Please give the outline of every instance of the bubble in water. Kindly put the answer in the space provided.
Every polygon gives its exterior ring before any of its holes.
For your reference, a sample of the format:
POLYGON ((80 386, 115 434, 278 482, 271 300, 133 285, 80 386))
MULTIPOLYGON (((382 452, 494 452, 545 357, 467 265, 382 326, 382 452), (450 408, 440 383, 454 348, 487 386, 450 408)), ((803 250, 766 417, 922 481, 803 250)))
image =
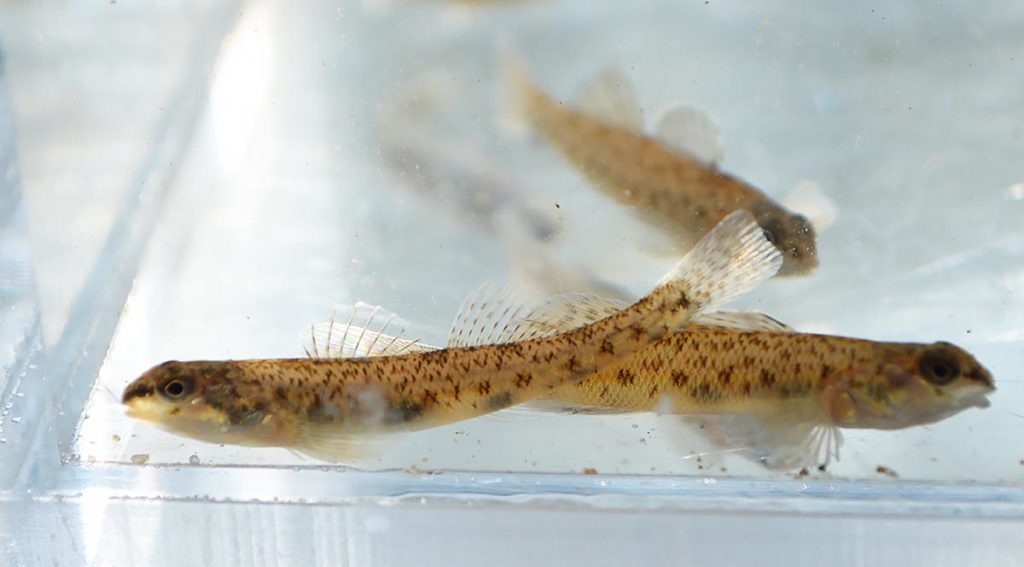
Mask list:
POLYGON ((200 458, 196 455, 194 454, 189 457, 188 461, 190 465, 199 465, 200 463, 200 458))

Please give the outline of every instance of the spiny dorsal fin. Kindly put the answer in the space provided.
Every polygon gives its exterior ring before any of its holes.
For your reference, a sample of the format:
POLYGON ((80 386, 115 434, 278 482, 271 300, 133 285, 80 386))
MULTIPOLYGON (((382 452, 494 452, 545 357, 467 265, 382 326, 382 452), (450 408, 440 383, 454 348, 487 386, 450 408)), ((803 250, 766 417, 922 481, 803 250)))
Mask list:
POLYGON ((723 152, 718 129, 705 112, 687 106, 677 106, 668 110, 660 119, 656 128, 656 137, 670 147, 709 166, 716 167, 722 162, 723 152))
POLYGON ((643 114, 634 90, 628 78, 617 68, 608 68, 585 86, 579 98, 578 107, 580 111, 604 123, 640 133, 644 130, 643 114))
POLYGON ((698 415, 681 417, 685 423, 696 428, 713 443, 721 448, 737 452, 773 470, 794 470, 828 465, 833 460, 838 461, 842 437, 840 430, 822 417, 819 410, 804 403, 779 404, 773 411, 751 414, 698 415))
POLYGON ((520 328, 524 317, 533 310, 539 302, 538 298, 527 290, 506 284, 496 284, 491 283, 482 286, 467 296, 455 317, 446 347, 460 347, 506 343, 512 341, 511 337, 519 337, 524 333, 520 328))
POLYGON ((697 324, 729 328, 744 331, 764 331, 784 333, 794 333, 794 329, 779 321, 763 313, 752 311, 747 312, 727 311, 718 311, 707 313, 702 313, 695 316, 692 322, 697 324))
POLYGON ((418 339, 407 339, 402 336, 405 324, 397 315, 381 307, 358 302, 354 305, 340 307, 336 313, 341 312, 345 318, 344 322, 340 321, 334 315, 330 321, 312 325, 309 341, 304 348, 309 358, 349 358, 400 355, 415 352, 421 352, 431 348, 420 344, 418 339))

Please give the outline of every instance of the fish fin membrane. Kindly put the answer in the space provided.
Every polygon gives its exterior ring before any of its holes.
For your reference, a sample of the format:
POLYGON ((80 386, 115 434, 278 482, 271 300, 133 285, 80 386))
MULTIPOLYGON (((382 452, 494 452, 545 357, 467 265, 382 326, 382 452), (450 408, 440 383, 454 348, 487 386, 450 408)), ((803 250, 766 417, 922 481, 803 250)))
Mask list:
POLYGON ((658 139, 675 150, 708 166, 717 167, 723 159, 723 151, 719 132, 712 120, 704 112, 694 108, 680 105, 671 108, 662 115, 656 127, 655 134, 658 139))
POLYGON ((500 344, 521 340, 525 337, 532 338, 542 335, 521 328, 525 316, 533 310, 541 301, 537 295, 527 289, 508 284, 487 283, 478 288, 466 297, 454 319, 446 347, 463 347, 490 344, 500 344))
POLYGON ((644 123, 643 114, 635 92, 630 81, 620 69, 613 67, 603 71, 583 88, 578 100, 578 110, 604 123, 639 133, 644 132, 644 123))
POLYGON ((750 212, 738 210, 729 214, 695 245, 673 269, 663 277, 654 293, 672 291, 684 293, 694 312, 705 312, 714 310, 720 305, 751 290, 776 274, 783 263, 782 253, 764 237, 764 232, 750 212))
POLYGON ((783 333, 794 333, 794 329, 766 314, 754 311, 743 312, 737 311, 714 311, 716 312, 702 313, 697 315, 692 322, 696 324, 728 328, 743 331, 763 331, 783 333))
MULTIPOLYGON (((487 284, 468 296, 456 316, 447 346, 454 347, 515 342, 556 335, 608 317, 627 307, 624 302, 584 293, 567 293, 540 302, 533 294, 512 286, 487 284)), ((746 211, 736 211, 727 216, 690 251, 661 281, 653 293, 663 293, 668 289, 683 292, 689 301, 695 302, 694 312, 703 312, 752 289, 775 274, 783 262, 781 254, 764 236, 754 217, 746 211)))
POLYGON ((378 455, 385 451, 388 442, 385 434, 345 435, 338 435, 329 428, 315 425, 306 425, 301 429, 298 444, 289 448, 295 452, 325 462, 352 462, 361 460, 374 455, 378 455))
POLYGON ((814 227, 816 231, 824 230, 834 223, 838 215, 838 208, 833 200, 824 193, 819 185, 812 181, 804 180, 795 185, 782 201, 785 208, 798 213, 806 217, 814 227))
POLYGON ((806 404, 782 404, 777 411, 750 415, 744 414, 705 415, 682 416, 684 423, 696 429, 713 444, 720 448, 738 453, 772 470, 795 470, 829 465, 833 460, 838 461, 842 438, 839 428, 823 421, 820 412, 809 409, 806 404))
POLYGON ((433 350, 433 347, 422 345, 418 339, 410 339, 403 337, 405 322, 395 314, 379 306, 358 302, 353 305, 339 307, 329 321, 312 325, 305 349, 306 353, 313 359, 391 356, 433 350), (338 318, 340 312, 342 319, 338 318))
MULTIPOLYGON (((763 232, 752 215, 745 211, 737 211, 730 214, 694 247, 659 283, 659 287, 671 287, 685 292, 690 301, 699 302, 693 320, 713 320, 723 325, 771 328, 778 331, 789 328, 779 322, 761 313, 707 313, 717 306, 752 289, 775 274, 781 265, 782 257, 778 250, 763 237, 763 232)), ((629 306, 625 302, 582 293, 570 293, 553 297, 540 303, 515 324, 515 332, 504 338, 511 340, 521 340, 550 336, 571 330, 608 317, 629 306)))

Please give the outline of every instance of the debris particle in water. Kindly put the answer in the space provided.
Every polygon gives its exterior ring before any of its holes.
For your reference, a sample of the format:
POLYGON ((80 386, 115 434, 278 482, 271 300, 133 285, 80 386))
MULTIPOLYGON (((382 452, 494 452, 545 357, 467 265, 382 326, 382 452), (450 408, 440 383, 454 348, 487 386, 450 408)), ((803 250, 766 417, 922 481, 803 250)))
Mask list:
POLYGON ((587 467, 583 469, 583 473, 586 475, 597 475, 598 471, 594 468, 590 467, 587 467))
POLYGON ((876 466, 876 473, 885 475, 891 478, 899 478, 897 473, 891 469, 882 465, 876 466))
POLYGON ((114 443, 118 443, 121 441, 121 437, 115 434, 111 436, 111 438, 114 443))
POLYGON ((150 454, 143 454, 135 454, 131 456, 132 463, 141 465, 147 463, 150 458, 150 454))
POLYGON ((797 473, 796 477, 798 478, 802 478, 808 476, 810 474, 807 468, 805 467, 804 467, 797 473))
POLYGON ((200 460, 198 456, 194 454, 189 457, 188 461, 190 465, 198 465, 200 464, 200 460))

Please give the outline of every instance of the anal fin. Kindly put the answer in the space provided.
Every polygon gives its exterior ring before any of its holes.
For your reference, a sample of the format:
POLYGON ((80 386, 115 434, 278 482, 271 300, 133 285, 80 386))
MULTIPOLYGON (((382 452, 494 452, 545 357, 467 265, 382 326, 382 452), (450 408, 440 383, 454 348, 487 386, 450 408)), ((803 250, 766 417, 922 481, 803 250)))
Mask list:
POLYGON ((758 414, 707 414, 682 416, 683 422, 696 429, 718 447, 736 452, 773 470, 794 470, 828 465, 833 460, 838 461, 842 437, 839 428, 823 420, 818 413, 794 404, 783 404, 777 410, 758 414))

